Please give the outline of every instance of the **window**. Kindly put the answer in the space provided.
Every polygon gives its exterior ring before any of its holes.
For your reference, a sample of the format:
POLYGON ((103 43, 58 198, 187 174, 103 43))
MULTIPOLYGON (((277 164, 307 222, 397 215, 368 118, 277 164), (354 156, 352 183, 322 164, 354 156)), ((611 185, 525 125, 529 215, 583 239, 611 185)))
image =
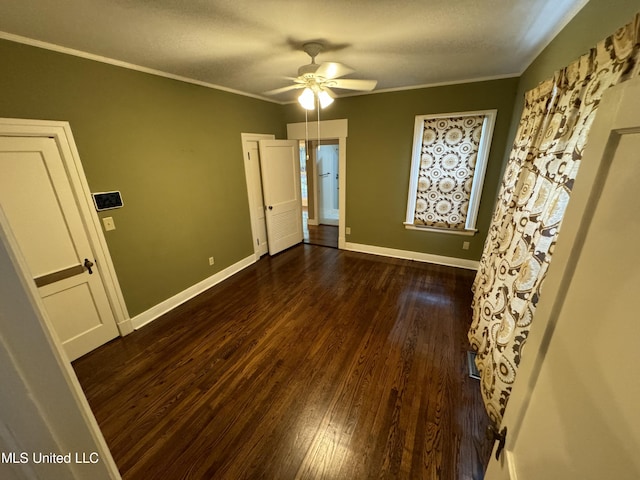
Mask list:
POLYGON ((434 229, 455 233, 474 234, 477 215, 496 114, 496 110, 416 116, 411 170, 405 226, 411 229, 434 229))

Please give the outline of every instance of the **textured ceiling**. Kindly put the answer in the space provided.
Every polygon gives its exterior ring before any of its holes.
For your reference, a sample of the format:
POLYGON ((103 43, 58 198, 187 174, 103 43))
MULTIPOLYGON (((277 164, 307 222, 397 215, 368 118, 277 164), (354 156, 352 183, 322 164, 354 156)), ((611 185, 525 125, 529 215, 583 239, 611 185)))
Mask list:
MULTIPOLYGON (((300 48, 307 40, 323 40, 329 49, 319 55, 316 60, 341 62, 356 70, 346 78, 378 79, 377 91, 516 75, 520 74, 550 40, 584 4, 586 0, 331 0, 315 1, 297 0, 17 0, 0 2, 0 31, 5 32, 4 38, 15 39, 15 35, 139 66, 252 95, 263 96, 263 92, 287 85, 286 77, 296 76, 297 68, 311 60, 300 48)), ((288 92, 272 98, 277 101, 290 101, 296 93, 288 92)))

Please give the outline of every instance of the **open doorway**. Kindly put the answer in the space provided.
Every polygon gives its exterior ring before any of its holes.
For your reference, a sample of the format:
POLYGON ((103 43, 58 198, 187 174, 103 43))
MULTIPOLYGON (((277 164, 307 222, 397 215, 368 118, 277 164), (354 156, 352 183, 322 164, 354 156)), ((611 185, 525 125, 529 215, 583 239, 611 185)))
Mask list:
MULTIPOLYGON (((338 248, 342 249, 346 248, 346 166, 347 158, 346 145, 348 134, 348 119, 337 119, 317 122, 303 122, 287 124, 287 138, 301 141, 306 150, 305 141, 313 141, 319 139, 323 141, 328 140, 327 144, 338 143, 338 172, 337 177, 338 189, 338 223, 337 227, 338 237, 338 248)), ((309 227, 314 226, 320 227, 319 217, 315 215, 314 204, 314 189, 311 184, 317 177, 317 166, 311 156, 314 149, 310 149, 308 161, 305 152, 304 156, 307 185, 308 203, 306 216, 303 216, 305 241, 311 241, 309 227)), ((313 229, 317 231, 326 229, 313 229)))
POLYGON ((306 145, 304 141, 300 141, 301 175, 301 182, 304 198, 306 194, 306 203, 303 199, 303 239, 304 243, 338 248, 339 200, 339 139, 330 139, 321 141, 315 140, 309 141, 306 145))

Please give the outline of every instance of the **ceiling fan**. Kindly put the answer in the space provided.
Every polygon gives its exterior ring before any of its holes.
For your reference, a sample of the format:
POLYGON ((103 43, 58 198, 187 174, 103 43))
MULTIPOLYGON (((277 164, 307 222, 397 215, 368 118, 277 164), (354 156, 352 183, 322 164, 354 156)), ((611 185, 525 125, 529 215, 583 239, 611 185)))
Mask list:
POLYGON ((311 63, 300 67, 298 71, 298 76, 294 78, 288 77, 294 84, 266 92, 265 95, 275 95, 289 91, 299 89, 304 89, 297 101, 307 110, 314 110, 316 101, 324 108, 333 102, 336 94, 330 89, 334 88, 359 91, 372 91, 377 84, 377 80, 351 79, 344 79, 340 78, 355 71, 342 63, 332 62, 315 63, 315 57, 325 48, 320 42, 310 42, 303 45, 303 49, 311 58, 311 63))

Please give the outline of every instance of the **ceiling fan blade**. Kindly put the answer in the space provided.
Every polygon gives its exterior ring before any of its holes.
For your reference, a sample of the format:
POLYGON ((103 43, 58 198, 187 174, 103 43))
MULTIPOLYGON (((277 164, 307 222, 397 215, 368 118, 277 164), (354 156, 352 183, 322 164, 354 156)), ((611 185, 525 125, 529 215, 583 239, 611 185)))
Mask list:
POLYGON ((281 77, 284 79, 289 80, 295 83, 307 83, 305 79, 300 77, 290 77, 286 76, 288 77, 281 77))
POLYGON ((315 73, 316 77, 317 75, 326 79, 335 79, 354 72, 354 70, 347 66, 343 64, 335 62, 323 62, 318 68, 315 73))
POLYGON ((275 89, 270 91, 264 92, 264 95, 275 95, 286 92, 292 90, 303 88, 304 88, 305 84, 295 84, 275 89))
POLYGON ((328 86, 332 88, 337 88, 350 90, 367 91, 372 91, 377 84, 376 80, 349 79, 348 79, 336 79, 329 82, 328 86))
POLYGON ((326 91, 329 96, 333 99, 335 99, 337 98, 335 92, 333 92, 330 88, 326 87, 322 87, 321 89, 322 91, 326 91))

